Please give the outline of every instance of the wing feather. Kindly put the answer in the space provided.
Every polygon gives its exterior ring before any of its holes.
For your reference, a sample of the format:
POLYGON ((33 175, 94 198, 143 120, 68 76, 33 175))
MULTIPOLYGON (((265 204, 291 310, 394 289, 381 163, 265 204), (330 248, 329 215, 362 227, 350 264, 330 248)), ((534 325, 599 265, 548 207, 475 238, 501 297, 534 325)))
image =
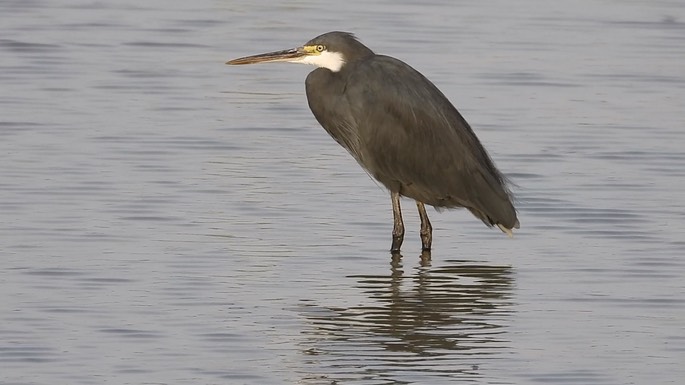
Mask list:
POLYGON ((405 63, 387 56, 375 55, 366 59, 347 64, 348 68, 338 74, 324 69, 313 70, 307 77, 306 86, 308 102, 315 117, 328 133, 356 159, 366 171, 389 189, 435 207, 465 207, 489 226, 498 225, 511 229, 519 225, 506 183, 467 122, 449 101, 429 80, 405 63))
POLYGON ((517 222, 509 191, 503 178, 468 124, 452 104, 428 79, 406 64, 394 58, 378 55, 359 63, 350 72, 343 95, 358 132, 359 141, 356 158, 369 173, 390 189, 417 200, 438 207, 466 207, 488 225, 501 224, 512 229, 517 222))

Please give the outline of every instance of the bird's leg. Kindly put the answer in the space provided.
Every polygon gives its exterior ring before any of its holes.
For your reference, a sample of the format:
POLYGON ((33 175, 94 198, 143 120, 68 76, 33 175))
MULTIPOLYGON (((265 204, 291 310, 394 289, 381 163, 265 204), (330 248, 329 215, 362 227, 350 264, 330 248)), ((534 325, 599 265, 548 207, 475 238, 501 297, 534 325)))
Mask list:
POLYGON ((416 202, 421 222, 420 234, 422 242, 422 249, 425 251, 430 251, 432 242, 432 227, 427 214, 424 203, 417 201, 416 202))
POLYGON ((405 232, 402 217, 400 205, 400 197, 399 192, 391 192, 391 196, 393 212, 394 224, 392 234, 392 242, 391 253, 399 253, 402 243, 403 243, 404 233, 405 232))

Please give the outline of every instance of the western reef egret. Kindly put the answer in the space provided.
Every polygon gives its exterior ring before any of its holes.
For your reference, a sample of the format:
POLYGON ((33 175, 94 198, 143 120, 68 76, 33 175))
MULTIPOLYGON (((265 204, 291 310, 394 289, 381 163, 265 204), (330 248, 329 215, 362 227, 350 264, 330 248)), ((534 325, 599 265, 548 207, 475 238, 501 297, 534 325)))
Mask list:
POLYGON ((416 201, 421 222, 420 233, 423 251, 430 251, 432 242, 432 227, 425 209, 425 204, 440 208, 466 208, 489 227, 496 226, 511 237, 513 228, 519 228, 519 222, 506 181, 493 162, 467 122, 441 91, 423 75, 405 63, 392 57, 376 54, 349 33, 335 31, 318 36, 297 48, 255 55, 231 60, 226 64, 237 65, 270 62, 286 62, 310 64, 318 67, 306 77, 306 93, 310 109, 321 126, 342 146, 346 149, 367 172, 390 191, 394 218, 391 252, 399 253, 405 233, 400 206, 400 196, 410 197, 416 201))

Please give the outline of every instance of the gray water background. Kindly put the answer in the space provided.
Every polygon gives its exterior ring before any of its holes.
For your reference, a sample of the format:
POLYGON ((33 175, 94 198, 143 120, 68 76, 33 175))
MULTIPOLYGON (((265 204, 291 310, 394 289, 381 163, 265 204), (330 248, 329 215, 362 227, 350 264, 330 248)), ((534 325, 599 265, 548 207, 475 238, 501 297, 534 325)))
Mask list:
POLYGON ((683 384, 685 377, 685 3, 678 1, 433 1, 424 3, 349 1, 147 1, 3 0, 0 9, 0 384, 683 384), (432 260, 421 260, 417 217, 411 201, 404 201, 407 232, 402 259, 389 257, 391 215, 389 198, 317 124, 307 108, 303 82, 309 68, 291 63, 228 68, 223 62, 235 57, 296 46, 329 29, 353 31, 372 49, 407 61, 437 84, 469 121, 503 172, 513 181, 522 227, 511 240, 462 211, 429 212, 435 228, 432 260))

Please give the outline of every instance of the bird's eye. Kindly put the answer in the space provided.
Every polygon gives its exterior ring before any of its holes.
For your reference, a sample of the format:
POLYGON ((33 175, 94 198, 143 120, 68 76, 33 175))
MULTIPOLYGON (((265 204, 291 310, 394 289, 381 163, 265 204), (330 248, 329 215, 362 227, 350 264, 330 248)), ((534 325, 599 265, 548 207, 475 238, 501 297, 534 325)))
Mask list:
POLYGON ((318 45, 317 44, 316 49, 319 52, 323 52, 325 50, 325 46, 323 45, 318 45))

